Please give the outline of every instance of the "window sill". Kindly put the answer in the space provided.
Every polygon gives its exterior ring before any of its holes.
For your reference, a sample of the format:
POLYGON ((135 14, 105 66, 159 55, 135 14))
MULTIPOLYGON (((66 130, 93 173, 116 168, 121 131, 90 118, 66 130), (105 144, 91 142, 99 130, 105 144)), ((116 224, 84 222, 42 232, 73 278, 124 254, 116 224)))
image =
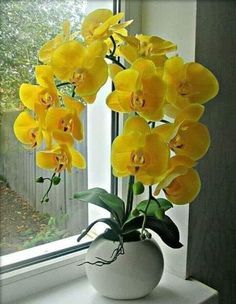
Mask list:
MULTIPOLYGON (((218 296, 217 291, 195 280, 184 280, 170 274, 165 273, 160 283, 154 291, 148 296, 137 301, 141 304, 152 303, 169 304, 198 304, 202 303, 211 304, 218 304, 218 296)), ((77 302, 89 304, 107 304, 112 303, 121 304, 125 302, 117 300, 115 301, 103 297, 98 294, 88 282, 85 276, 53 288, 32 296, 28 297, 23 300, 17 302, 17 304, 44 304, 55 303, 59 304, 72 303, 77 303, 77 302)), ((126 304, 133 303, 135 301, 125 301, 126 304)))

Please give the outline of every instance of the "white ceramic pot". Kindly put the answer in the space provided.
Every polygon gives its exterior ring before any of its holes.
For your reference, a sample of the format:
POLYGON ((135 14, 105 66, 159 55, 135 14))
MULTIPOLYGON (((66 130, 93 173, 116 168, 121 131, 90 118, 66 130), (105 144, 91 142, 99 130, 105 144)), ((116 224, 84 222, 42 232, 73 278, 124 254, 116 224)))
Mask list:
MULTIPOLYGON (((86 264, 86 271, 88 279, 95 289, 103 296, 114 299, 137 299, 145 296, 151 292, 158 284, 162 276, 164 264, 163 256, 160 248, 156 242, 152 239, 150 240, 128 242, 124 243, 124 254, 119 256, 114 262, 108 265, 99 266, 86 264)), ((118 246, 118 242, 115 242, 105 239, 100 235, 91 245, 87 252, 86 261, 89 262, 93 262, 97 261, 97 257, 107 260, 111 260, 111 256, 113 252, 118 246)))

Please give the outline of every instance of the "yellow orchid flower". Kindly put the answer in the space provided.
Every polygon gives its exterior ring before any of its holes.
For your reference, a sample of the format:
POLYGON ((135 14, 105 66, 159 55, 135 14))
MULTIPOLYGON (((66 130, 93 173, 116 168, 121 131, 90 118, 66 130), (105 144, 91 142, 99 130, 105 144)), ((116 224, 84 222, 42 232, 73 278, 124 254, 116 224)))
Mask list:
POLYGON ((158 195, 161 190, 163 190, 167 198, 172 202, 179 205, 186 204, 191 202, 195 199, 199 192, 201 187, 201 183, 200 178, 196 170, 192 168, 196 163, 184 156, 177 155, 171 158, 169 164, 169 168, 157 186, 155 190, 154 195, 158 195))
POLYGON ((115 91, 108 95, 107 102, 108 107, 114 111, 126 113, 134 111, 146 119, 155 121, 161 119, 163 116, 162 108, 164 104, 165 89, 165 85, 160 76, 156 72, 155 64, 152 61, 144 59, 137 59, 131 67, 131 68, 117 73, 114 78, 115 91))
POLYGON ((80 169, 84 169, 86 167, 86 163, 84 158, 81 153, 74 149, 73 144, 73 140, 69 134, 62 132, 64 131, 54 130, 53 133, 53 138, 57 141, 57 145, 53 146, 50 150, 41 151, 37 152, 36 157, 36 163, 38 167, 45 169, 50 169, 55 171, 59 173, 65 170, 71 171, 72 166, 76 167, 80 169))
POLYGON ((204 110, 203 106, 199 104, 192 104, 182 110, 176 118, 174 123, 159 125, 151 131, 161 136, 162 138, 175 153, 179 155, 184 155, 194 160, 198 160, 204 156, 208 150, 210 143, 210 137, 208 129, 206 126, 198 122, 204 110))
POLYGON ((155 36, 142 35, 142 34, 134 36, 124 36, 118 34, 125 43, 125 44, 119 46, 118 53, 122 56, 131 64, 137 59, 141 57, 151 60, 155 63, 156 66, 163 66, 167 58, 166 55, 167 53, 175 51, 177 48, 177 46, 171 42, 163 39, 159 37, 155 36))
POLYGON ((80 115, 85 107, 83 104, 68 96, 62 96, 63 100, 64 100, 65 108, 59 107, 50 108, 47 112, 45 122, 46 130, 51 133, 53 131, 57 129, 70 134, 77 140, 83 140, 83 127, 82 123, 80 119, 80 115))
POLYGON ((182 109, 188 105, 194 103, 204 104, 213 98, 217 95, 219 89, 219 85, 217 80, 215 76, 206 68, 200 64, 193 62, 184 64, 183 59, 179 57, 174 57, 169 59, 165 62, 164 71, 164 80, 167 84, 167 90, 166 99, 169 104, 169 108, 167 111, 167 115, 174 116, 182 109))
POLYGON ((132 20, 127 22, 119 23, 118 22, 124 17, 124 13, 119 13, 115 15, 113 15, 112 11, 108 9, 97 9, 86 16, 82 24, 81 29, 81 34, 84 38, 86 42, 88 44, 95 40, 105 40, 113 34, 118 32, 132 23, 132 20))
POLYGON ((20 98, 23 104, 29 109, 33 111, 38 115, 40 120, 42 121, 45 119, 46 111, 51 106, 57 105, 58 99, 57 89, 55 85, 53 77, 53 73, 51 67, 46 65, 39 65, 41 66, 36 66, 35 70, 36 78, 38 85, 34 85, 26 83, 22 84, 19 91, 20 98))
POLYGON ((77 41, 70 41, 63 44, 57 48, 54 52, 51 60, 51 64, 53 71, 57 78, 63 81, 68 81, 76 86, 75 92, 85 100, 86 102, 91 103, 95 100, 97 93, 106 81, 108 76, 108 70, 107 65, 103 57, 104 57, 106 52, 106 47, 104 50, 104 43, 100 41, 96 41, 87 47, 83 45, 77 41))
POLYGON ((167 146, 157 134, 152 134, 149 126, 143 118, 137 116, 127 119, 125 124, 123 134, 115 138, 112 145, 112 151, 111 156, 114 175, 120 177, 122 176, 135 175, 137 180, 147 185, 156 183, 157 178, 163 174, 167 169, 169 157, 169 150, 167 146))
POLYGON ((44 44, 41 48, 38 53, 38 56, 39 60, 45 64, 49 64, 53 53, 58 46, 67 41, 73 40, 78 34, 78 32, 76 32, 72 34, 70 32, 70 22, 67 20, 63 22, 62 27, 62 31, 60 34, 56 35, 56 37, 51 40, 50 40, 44 44))
POLYGON ((25 111, 26 112, 21 112, 17 117, 14 123, 13 127, 15 135, 19 141, 25 145, 29 148, 33 148, 37 147, 41 144, 43 137, 42 132, 39 121, 35 120, 29 113, 25 111))

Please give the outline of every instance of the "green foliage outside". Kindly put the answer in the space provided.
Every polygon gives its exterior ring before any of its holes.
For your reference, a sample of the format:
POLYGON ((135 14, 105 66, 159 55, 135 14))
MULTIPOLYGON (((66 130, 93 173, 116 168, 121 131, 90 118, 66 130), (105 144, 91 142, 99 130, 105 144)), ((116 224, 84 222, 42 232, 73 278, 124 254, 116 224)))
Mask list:
MULTIPOLYGON (((70 236, 70 233, 65 229, 60 228, 63 224, 65 227, 68 216, 65 214, 61 215, 63 216, 57 218, 53 217, 50 217, 48 223, 45 227, 45 228, 35 235, 34 234, 33 238, 27 241, 23 244, 23 249, 31 248, 32 247, 47 243, 61 239, 65 238, 70 236)), ((30 228, 28 231, 24 231, 25 234, 29 233, 29 236, 32 232, 30 228)))
POLYGON ((0 97, 0 113, 5 110, 19 108, 20 102, 18 93, 21 82, 30 82, 34 83, 34 74, 31 66, 38 65, 37 53, 41 46, 48 40, 54 37, 61 29, 61 25, 64 20, 70 20, 73 31, 78 31, 85 12, 86 1, 82 0, 70 0, 66 1, 56 0, 0 0, 1 29, 0 30, 0 72, 1 76, 0 97))

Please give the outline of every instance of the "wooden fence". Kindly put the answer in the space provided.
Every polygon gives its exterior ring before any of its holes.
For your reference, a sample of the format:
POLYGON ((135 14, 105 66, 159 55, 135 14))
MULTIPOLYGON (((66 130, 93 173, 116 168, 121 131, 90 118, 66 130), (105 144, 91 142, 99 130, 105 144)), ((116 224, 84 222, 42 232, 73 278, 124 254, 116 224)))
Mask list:
MULTIPOLYGON (((2 116, 2 120, 0 128, 0 175, 6 178, 11 188, 30 203, 34 208, 42 213, 47 213, 51 216, 58 218, 62 218, 65 214, 68 219, 67 220, 66 228, 72 233, 77 233, 84 229, 88 222, 88 211, 87 204, 81 203, 73 199, 73 194, 87 188, 87 170, 75 170, 74 168, 72 174, 63 173, 61 182, 58 186, 54 186, 49 194, 50 200, 48 203, 41 204, 41 199, 48 186, 48 183, 40 184, 35 182, 36 178, 41 176, 46 177, 51 176, 51 172, 47 172, 36 167, 35 160, 36 150, 26 149, 17 140, 13 132, 13 123, 19 112, 13 111, 15 112, 4 112, 2 116)), ((85 142, 76 146, 82 154, 86 157, 86 143, 85 142)))

